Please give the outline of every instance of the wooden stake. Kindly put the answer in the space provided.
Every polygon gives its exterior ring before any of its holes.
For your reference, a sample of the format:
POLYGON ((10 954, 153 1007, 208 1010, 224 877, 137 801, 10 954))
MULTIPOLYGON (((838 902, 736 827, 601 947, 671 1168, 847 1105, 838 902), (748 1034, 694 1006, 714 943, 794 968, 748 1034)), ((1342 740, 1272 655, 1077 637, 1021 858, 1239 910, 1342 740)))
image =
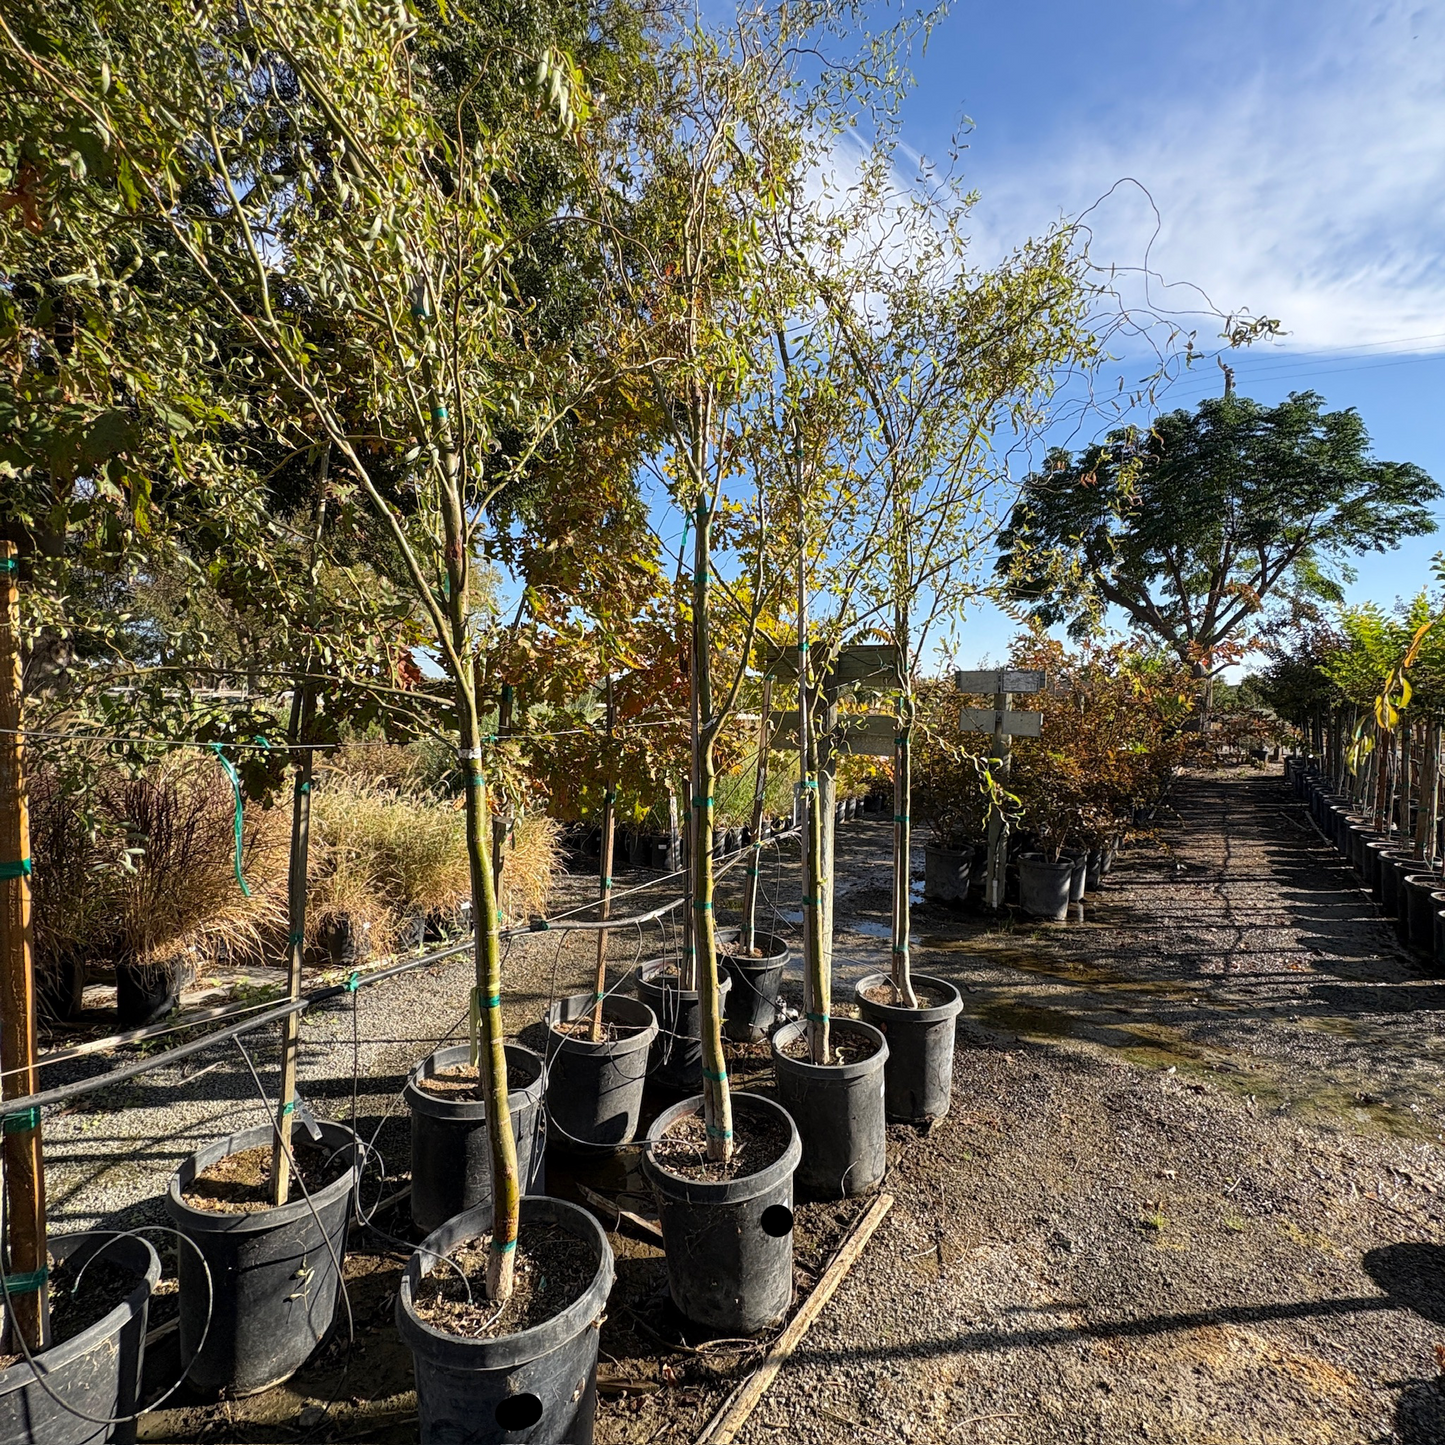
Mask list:
MULTIPOLYGON (((23 697, 16 546, 0 540, 0 577, 5 605, 0 621, 0 1065, 5 1099, 39 1092, 27 789, 22 735, 23 697)), ((7 1312, 3 1333, 6 1350, 13 1322, 32 1353, 44 1349, 49 1341, 45 1188, 39 1114, 5 1118, 3 1135, 8 1222, 8 1259, 0 1263, 7 1273, 13 1317, 7 1312)))
MULTIPOLYGON (((604 922, 609 918, 614 848, 616 779, 610 776, 605 786, 600 852, 599 903, 599 919, 604 922)), ((606 966, 608 929, 602 928, 598 933, 595 991, 591 1029, 591 1041, 601 1041, 603 1030, 603 1002, 606 991, 606 966)), ((606 726, 609 755, 614 734, 615 716, 612 677, 606 679, 606 726)))
MULTIPOLYGON (((507 814, 499 807, 492 816, 492 864, 494 889, 500 899, 505 853, 505 846, 509 823, 507 814)), ((513 723, 514 689, 510 684, 502 684, 498 710, 498 741, 509 735, 513 723)))
POLYGON ((893 1204, 893 1195, 881 1194, 872 1204, 828 1267, 811 1294, 772 1346, 761 1365, 707 1425, 695 1445, 730 1445, 776 1376, 834 1294, 893 1204))

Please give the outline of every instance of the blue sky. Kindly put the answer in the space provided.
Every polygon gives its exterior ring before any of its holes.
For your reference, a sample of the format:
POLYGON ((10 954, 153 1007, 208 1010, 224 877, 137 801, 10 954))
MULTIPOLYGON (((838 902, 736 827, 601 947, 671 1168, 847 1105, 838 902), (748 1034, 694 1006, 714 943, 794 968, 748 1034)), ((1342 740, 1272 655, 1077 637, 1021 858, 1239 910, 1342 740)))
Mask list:
MULTIPOLYGON (((1233 357, 1239 390, 1268 402, 1305 388, 1320 391, 1331 408, 1354 406, 1361 412, 1381 458, 1415 461, 1445 482, 1445 53, 1445 6, 1347 0, 961 0, 936 31, 926 53, 914 59, 918 85, 905 110, 904 142, 919 154, 942 157, 964 116, 972 122, 961 165, 980 196, 972 228, 980 261, 1063 216, 1078 215, 1126 177, 1131 179, 1091 214, 1094 260, 1138 268, 1145 258, 1172 288, 1153 297, 1186 312, 1200 307, 1196 286, 1224 313, 1242 309, 1280 319, 1285 337, 1233 357)), ((1445 534, 1411 541, 1395 554, 1361 557, 1352 597, 1386 601, 1418 589, 1445 534)), ((1001 655, 1012 625, 999 614, 984 614, 962 636, 961 660, 1001 655)), ((1222 387, 1211 363, 1175 386, 1167 404, 1188 405, 1222 387)), ((1199 315, 1200 345, 1214 345, 1218 327, 1199 315)))

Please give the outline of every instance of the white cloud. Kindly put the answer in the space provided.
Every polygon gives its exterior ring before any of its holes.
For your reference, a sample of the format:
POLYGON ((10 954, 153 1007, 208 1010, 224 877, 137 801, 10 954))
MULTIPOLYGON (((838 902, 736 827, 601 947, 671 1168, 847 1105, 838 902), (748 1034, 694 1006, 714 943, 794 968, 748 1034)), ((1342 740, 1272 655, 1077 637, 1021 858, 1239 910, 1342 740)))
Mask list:
MULTIPOLYGON (((1113 97, 1105 119, 1090 123, 1086 106, 1066 135, 1009 152, 1006 167, 991 147, 986 115, 974 146, 982 197, 974 236, 986 254, 1065 213, 1078 214, 1122 177, 1134 177, 1148 190, 1161 215, 1150 257, 1152 267, 1170 281, 1196 283, 1224 312, 1244 308, 1281 319, 1291 347, 1332 350, 1445 332, 1445 8, 1391 3, 1367 7, 1355 0, 1320 4, 1310 29, 1239 68, 1236 55, 1203 55, 1195 71, 1186 53, 1169 81, 1143 84, 1133 96, 1113 97)), ((1125 185, 1092 214, 1094 259, 1104 264, 1141 265, 1155 220, 1142 192, 1125 185)), ((1195 307, 1185 291, 1155 292, 1156 300, 1195 307)), ((1221 16, 1220 43, 1245 45, 1221 16)))

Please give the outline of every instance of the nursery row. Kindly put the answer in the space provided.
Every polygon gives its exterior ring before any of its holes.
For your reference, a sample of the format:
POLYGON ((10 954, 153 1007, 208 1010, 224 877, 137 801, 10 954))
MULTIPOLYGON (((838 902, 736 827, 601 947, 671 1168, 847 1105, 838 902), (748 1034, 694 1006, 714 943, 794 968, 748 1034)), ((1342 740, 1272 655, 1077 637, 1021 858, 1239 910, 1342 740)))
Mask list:
POLYGON ((1385 918, 1393 923, 1401 943, 1425 960, 1433 973, 1445 975, 1445 879, 1438 853, 1429 858, 1423 836, 1410 827, 1402 829, 1395 817, 1377 815, 1346 790, 1335 787, 1316 761, 1304 756, 1286 759, 1285 774, 1297 799, 1307 802, 1314 822, 1358 874, 1385 918))
MULTIPOLYGON (((646 1117, 642 1168, 655 1193, 673 1302, 685 1320, 726 1337, 753 1334, 778 1322, 793 1302, 792 1215, 795 1187, 811 1199, 872 1193, 885 1175, 885 1121, 927 1122, 948 1112, 959 992, 944 980, 915 975, 918 1008, 898 1007, 885 974, 867 976, 853 990, 857 1017, 832 1019, 833 1065, 810 1062, 805 1026, 780 996, 791 953, 782 940, 760 933, 744 957, 736 929, 721 929, 726 1035, 741 1045, 769 1041, 776 1097, 733 1093, 734 1153, 724 1165, 708 1160, 700 1088, 704 1067, 698 990, 681 987, 678 956, 659 956, 612 983, 600 1003, 591 991, 557 1001, 545 1012, 539 1049, 506 1043, 508 1135, 523 1196, 511 1298, 488 1303, 485 1277, 493 1265, 490 1105, 468 1043, 438 1048, 413 1067, 403 1094, 411 1119, 410 1215, 417 1239, 396 1302, 396 1329, 412 1352, 423 1441, 591 1440, 598 1331, 614 1273, 607 1236, 585 1209, 546 1194, 547 1148, 593 1161, 634 1146, 646 1117)), ((173 1175, 164 1201, 178 1239, 179 1351, 192 1392, 232 1398, 265 1390, 292 1375, 316 1349, 338 1318, 349 1229, 370 1219, 359 1195, 370 1147, 348 1127, 305 1115, 288 1146, 271 1123, 218 1140, 190 1156, 173 1175), (301 1197, 275 1206, 271 1176, 284 1155, 301 1197)), ((53 1238, 56 1342, 31 1364, 19 1359, 0 1374, 0 1434, 47 1445, 104 1439, 139 1406, 149 1293, 161 1274, 159 1258, 144 1232, 53 1238), (57 1290, 84 1266, 89 1287, 78 1305, 57 1290), (58 1317, 85 1307, 83 1329, 58 1317)))

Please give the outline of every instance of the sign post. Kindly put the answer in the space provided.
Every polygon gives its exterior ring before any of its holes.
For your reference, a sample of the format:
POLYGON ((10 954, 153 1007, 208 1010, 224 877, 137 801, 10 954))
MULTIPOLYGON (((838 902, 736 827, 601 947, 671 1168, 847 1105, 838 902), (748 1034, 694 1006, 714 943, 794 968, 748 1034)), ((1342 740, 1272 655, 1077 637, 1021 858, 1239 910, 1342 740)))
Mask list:
MULTIPOLYGON (((956 671, 955 681, 958 692, 973 695, 993 693, 993 709, 964 707, 959 721, 963 731, 973 733, 991 732, 990 770, 996 783, 1006 783, 1010 770, 1012 737, 1038 737, 1042 735, 1042 715, 1035 711, 1018 711, 1011 708, 1012 695, 1037 693, 1045 689, 1046 675, 1040 670, 956 671)), ((991 910, 997 911, 1003 904, 1007 855, 1008 824, 1000 805, 991 803, 988 824, 988 852, 985 885, 985 905, 991 910)))

